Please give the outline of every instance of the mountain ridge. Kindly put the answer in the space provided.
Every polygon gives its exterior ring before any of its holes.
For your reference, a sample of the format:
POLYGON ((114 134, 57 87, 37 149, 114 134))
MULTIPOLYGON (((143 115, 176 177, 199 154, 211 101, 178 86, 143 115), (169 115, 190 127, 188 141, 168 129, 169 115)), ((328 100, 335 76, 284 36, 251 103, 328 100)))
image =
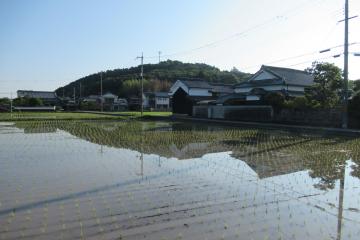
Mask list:
MULTIPOLYGON (((144 64, 144 91, 168 91, 171 85, 177 80, 183 78, 192 79, 190 78, 203 79, 214 83, 235 84, 241 82, 249 78, 251 74, 242 72, 234 68, 230 71, 223 71, 213 66, 202 63, 185 63, 178 61, 167 60, 156 64, 144 64)), ((102 72, 103 84, 103 93, 110 92, 119 96, 120 97, 129 97, 140 94, 140 88, 141 84, 140 79, 140 75, 141 67, 139 66, 127 68, 109 70, 102 72)), ((76 97, 100 94, 100 73, 94 73, 76 80, 66 85, 55 90, 58 96, 62 96, 73 97, 75 87, 75 95, 76 97), (80 82, 81 84, 81 94, 80 91, 80 82)))

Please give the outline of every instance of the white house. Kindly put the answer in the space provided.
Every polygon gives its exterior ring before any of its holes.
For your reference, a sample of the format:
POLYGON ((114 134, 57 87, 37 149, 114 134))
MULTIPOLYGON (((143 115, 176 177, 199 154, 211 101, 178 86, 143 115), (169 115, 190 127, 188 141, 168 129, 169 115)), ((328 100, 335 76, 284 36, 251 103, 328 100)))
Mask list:
POLYGON ((172 103, 172 108, 174 113, 178 113, 192 115, 192 108, 197 102, 207 100, 216 100, 220 96, 230 94, 234 92, 233 86, 228 84, 214 83, 210 83, 203 80, 197 79, 187 79, 183 80, 177 80, 170 89, 169 93, 172 103))
POLYGON ((170 107, 170 97, 168 93, 169 92, 156 92, 154 93, 155 97, 155 109, 169 109, 170 107))
POLYGON ((299 96, 303 96, 306 88, 312 86, 314 81, 313 76, 308 73, 304 71, 286 68, 267 66, 263 65, 259 71, 254 74, 251 78, 246 81, 236 85, 234 90, 236 94, 243 95, 245 96, 247 101, 253 101, 260 100, 261 96, 269 92, 281 92, 286 96, 295 97, 299 96))

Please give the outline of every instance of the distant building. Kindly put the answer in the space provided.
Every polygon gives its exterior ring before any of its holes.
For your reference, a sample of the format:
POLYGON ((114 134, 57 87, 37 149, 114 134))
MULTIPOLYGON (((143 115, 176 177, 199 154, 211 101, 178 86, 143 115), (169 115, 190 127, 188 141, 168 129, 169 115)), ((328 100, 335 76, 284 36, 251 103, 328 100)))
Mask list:
POLYGON ((141 98, 139 97, 134 96, 130 97, 128 102, 129 110, 140 110, 141 108, 141 98))
POLYGON ((56 94, 55 92, 47 91, 42 91, 24 90, 18 90, 17 93, 17 97, 20 97, 37 98, 41 99, 44 105, 49 105, 53 106, 59 104, 59 99, 56 94))
POLYGON ((170 107, 170 97, 168 93, 169 92, 155 92, 155 109, 169 109, 170 107))
POLYGON ((109 92, 102 95, 104 96, 98 95, 90 95, 82 100, 83 103, 92 103, 97 105, 97 109, 101 109, 101 104, 103 104, 103 108, 104 110, 115 111, 120 111, 128 109, 128 104, 127 100, 122 98, 118 98, 118 96, 109 92))
MULTIPOLYGON (((144 92, 143 95, 143 105, 144 109, 148 109, 155 108, 155 94, 152 92, 144 92)), ((140 101, 141 103, 141 100, 140 101)))
POLYGON ((232 94, 234 91, 233 85, 216 83, 210 83, 206 81, 198 79, 192 80, 187 79, 185 80, 177 80, 170 89, 169 96, 171 97, 172 105, 173 112, 176 113, 192 115, 192 109, 195 104, 200 101, 204 101, 215 100, 219 97, 229 94, 232 94))
POLYGON ((169 92, 145 92, 143 96, 143 100, 144 108, 147 109, 151 109, 160 110, 169 109, 170 107, 170 97, 168 93, 169 92))
POLYGON ((238 98, 243 98, 247 101, 257 101, 261 99, 261 97, 270 92, 279 92, 289 97, 293 97, 304 96, 305 88, 310 87, 314 81, 313 76, 304 71, 286 68, 267 66, 263 65, 259 71, 254 74, 251 78, 246 81, 236 85, 234 90, 238 98))

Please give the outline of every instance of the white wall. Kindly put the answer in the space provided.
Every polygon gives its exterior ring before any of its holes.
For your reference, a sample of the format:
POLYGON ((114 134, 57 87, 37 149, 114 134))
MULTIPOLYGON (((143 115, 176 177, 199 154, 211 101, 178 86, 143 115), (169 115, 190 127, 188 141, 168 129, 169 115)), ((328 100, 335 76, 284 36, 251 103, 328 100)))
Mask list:
MULTIPOLYGON (((284 89, 284 90, 293 91, 304 92, 304 87, 298 86, 294 86, 288 85, 290 86, 280 85, 276 85, 272 86, 259 86, 259 88, 262 88, 267 91, 280 91, 284 89)), ((250 92, 253 88, 254 87, 249 87, 245 88, 237 88, 235 89, 235 93, 246 93, 250 92)))
POLYGON ((246 93, 250 92, 253 88, 249 87, 251 88, 235 88, 234 92, 235 90, 235 93, 246 93))
POLYGON ((177 80, 172 86, 170 89, 169 94, 171 96, 180 88, 182 88, 185 92, 189 94, 189 90, 188 87, 179 80, 177 80))
POLYGON ((296 86, 288 86, 288 88, 286 88, 287 90, 292 91, 299 91, 304 92, 304 87, 296 86))
POLYGON ((189 88, 184 84, 180 81, 182 80, 177 80, 174 84, 170 89, 169 94, 169 96, 173 96, 176 91, 180 88, 182 88, 188 95, 193 96, 212 96, 212 95, 209 91, 209 89, 193 88, 189 88))
POLYGON ((260 97, 255 95, 248 95, 250 96, 246 96, 246 100, 249 101, 256 101, 260 100, 260 97))
MULTIPOLYGON (((281 90, 286 88, 285 86, 281 85, 276 85, 274 86, 263 86, 255 87, 256 88, 262 88, 267 91, 281 91, 281 90)), ((254 87, 248 87, 249 88, 237 88, 235 89, 235 93, 247 93, 251 91, 254 87)), ((290 91, 290 88, 289 89, 290 91)))
POLYGON ((265 71, 262 72, 252 80, 257 80, 261 81, 262 80, 266 80, 278 78, 279 77, 277 77, 272 74, 265 71))
POLYGON ((169 98, 161 97, 156 97, 155 100, 155 104, 158 105, 169 105, 170 101, 169 103, 169 98))

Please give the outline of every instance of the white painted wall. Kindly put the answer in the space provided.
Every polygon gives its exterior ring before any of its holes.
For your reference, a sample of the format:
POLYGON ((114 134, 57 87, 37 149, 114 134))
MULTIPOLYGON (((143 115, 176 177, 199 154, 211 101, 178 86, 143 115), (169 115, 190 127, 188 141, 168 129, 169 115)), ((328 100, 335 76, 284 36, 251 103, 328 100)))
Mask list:
POLYGON ((279 78, 274 75, 268 72, 264 71, 262 72, 252 80, 261 80, 259 81, 264 80, 274 79, 279 78))
POLYGON ((155 100, 155 104, 158 105, 169 105, 170 101, 169 103, 169 98, 161 97, 156 97, 155 100))
POLYGON ((256 101, 260 100, 260 97, 255 95, 248 95, 250 96, 246 96, 246 100, 249 101, 256 101))
POLYGON ((185 92, 189 94, 189 90, 188 87, 179 80, 177 80, 172 86, 170 89, 169 94, 170 96, 174 96, 172 95, 180 88, 182 88, 185 92))
POLYGON ((296 86, 288 86, 288 88, 284 88, 290 91, 295 91, 304 92, 304 87, 296 86))
POLYGON ((234 92, 235 90, 235 93, 246 93, 250 92, 253 88, 251 87, 249 88, 235 88, 234 92))
MULTIPOLYGON (((281 85, 277 85, 273 86, 260 86, 255 88, 262 88, 267 91, 279 91, 286 88, 285 86, 281 85)), ((250 92, 253 88, 254 87, 250 87, 246 88, 237 88, 235 89, 235 93, 246 93, 250 92)))
MULTIPOLYGON (((276 85, 272 86, 259 86, 259 88, 262 88, 267 91, 280 91, 284 89, 284 90, 293 91, 304 92, 304 87, 298 86, 294 86, 288 85, 290 86, 279 85, 276 85)), ((253 88, 252 87, 249 87, 245 88, 237 88, 235 89, 235 93, 246 93, 250 92, 253 88)))

